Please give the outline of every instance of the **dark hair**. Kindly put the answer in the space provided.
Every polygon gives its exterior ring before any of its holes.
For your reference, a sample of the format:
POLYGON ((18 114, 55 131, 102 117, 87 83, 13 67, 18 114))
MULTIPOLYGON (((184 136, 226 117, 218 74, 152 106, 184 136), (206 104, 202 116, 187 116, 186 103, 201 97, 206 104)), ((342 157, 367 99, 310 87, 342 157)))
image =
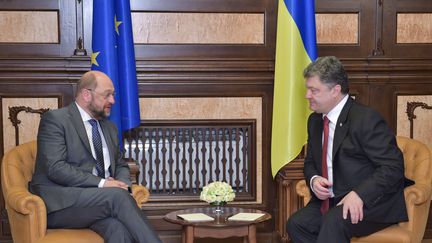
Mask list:
POLYGON ((314 76, 318 76, 322 82, 330 87, 334 87, 336 85, 340 85, 342 94, 349 94, 349 86, 348 77, 342 64, 336 57, 332 56, 327 56, 325 57, 320 57, 318 58, 307 66, 303 73, 304 78, 309 78, 314 76))

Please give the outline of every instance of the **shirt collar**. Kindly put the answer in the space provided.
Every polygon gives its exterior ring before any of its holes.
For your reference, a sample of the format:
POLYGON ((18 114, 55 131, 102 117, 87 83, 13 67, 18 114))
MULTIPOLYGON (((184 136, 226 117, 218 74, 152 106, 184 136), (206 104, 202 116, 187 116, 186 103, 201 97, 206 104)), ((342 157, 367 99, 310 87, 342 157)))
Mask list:
POLYGON ((88 121, 89 120, 93 119, 80 105, 76 102, 75 102, 79 111, 80 114, 83 121, 84 122, 88 121))
POLYGON ((330 109, 330 112, 326 114, 323 114, 323 118, 326 115, 330 122, 331 122, 334 124, 336 124, 339 116, 348 99, 348 95, 349 97, 348 93, 331 111, 330 109))

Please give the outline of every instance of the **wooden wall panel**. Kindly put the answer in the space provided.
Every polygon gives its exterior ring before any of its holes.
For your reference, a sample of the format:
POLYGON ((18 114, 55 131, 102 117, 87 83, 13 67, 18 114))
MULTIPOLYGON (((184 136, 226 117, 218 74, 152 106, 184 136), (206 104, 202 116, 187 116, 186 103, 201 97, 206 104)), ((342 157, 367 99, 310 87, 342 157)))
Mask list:
MULTIPOLYGON (((131 0, 131 8, 133 12, 142 14, 157 13, 171 13, 173 17, 176 13, 188 15, 191 14, 196 15, 203 14, 207 17, 217 13, 224 14, 229 14, 229 16, 244 16, 239 18, 244 20, 245 16, 253 16, 253 21, 247 29, 252 30, 256 30, 260 29, 258 33, 246 32, 250 36, 257 35, 253 37, 253 43, 246 45, 242 45, 229 39, 230 43, 217 45, 194 43, 187 44, 161 43, 139 44, 135 46, 135 52, 138 60, 200 60, 205 59, 210 60, 233 59, 265 60, 270 61, 274 59, 275 35, 276 27, 275 23, 276 15, 276 2, 269 0, 239 0, 235 1, 229 0, 213 0, 201 1, 193 0, 183 1, 175 0, 165 1, 151 0, 147 1, 131 0)), ((83 1, 83 10, 84 26, 84 46, 88 50, 91 45, 91 24, 92 8, 91 1, 83 1)), ((181 19, 177 19, 175 25, 182 25, 181 19)), ((237 25, 242 21, 236 20, 229 20, 237 25)), ((224 25, 227 23, 220 23, 216 25, 224 25)), ((227 31, 233 31, 228 28, 227 31)), ((203 39, 198 42, 204 42, 203 39)), ((198 30, 193 30, 193 33, 198 30)))
POLYGON ((432 43, 430 42, 431 34, 431 24, 427 22, 418 22, 414 19, 421 20, 430 20, 430 16, 432 12, 432 4, 427 0, 415 0, 411 1, 397 0, 391 1, 383 1, 383 18, 386 20, 383 26, 383 31, 385 34, 383 38, 383 47, 387 55, 396 58, 400 58, 409 55, 418 58, 424 58, 429 59, 432 55, 432 43))
POLYGON ((59 43, 58 34, 59 29, 58 16, 58 11, 0 11, 0 29, 2 30, 0 33, 0 43, 59 43))
POLYGON ((335 40, 318 40, 319 44, 318 53, 319 56, 334 55, 344 58, 366 58, 372 54, 376 48, 375 41, 375 32, 377 16, 376 15, 377 7, 373 1, 348 0, 346 1, 324 0, 316 1, 316 12, 318 15, 317 21, 318 37, 323 38, 326 36, 331 36, 326 38, 339 38, 335 40), (328 28, 335 30, 330 32, 337 36, 333 36, 329 33, 323 35, 328 28), (358 25, 354 25, 356 21, 354 16, 358 16, 358 25), (350 22, 341 22, 342 19, 348 19, 350 22))
POLYGON ((133 12, 132 17, 134 41, 137 44, 264 44, 264 14, 210 13, 159 13, 133 12))
POLYGON ((406 43, 425 43, 432 44, 432 13, 409 13, 411 14, 403 13, 397 13, 397 35, 396 42, 401 44, 406 43))
MULTIPOLYGON (((4 42, 9 42, 0 44, 0 52, 2 56, 60 56, 64 57, 73 56, 76 48, 78 39, 77 34, 77 1, 71 1, 51 0, 41 1, 13 0, 15 1, 2 1, 0 7, 0 12, 4 13, 20 13, 20 17, 14 21, 17 26, 4 26, 7 30, 2 30, 3 34, 9 36, 1 38, 4 42), (28 19, 28 14, 31 14, 34 19, 28 19), (30 24, 25 24, 25 20, 30 24)), ((3 22, 0 25, 7 24, 7 22, 3 22)))
POLYGON ((359 13, 322 13, 320 14, 316 14, 316 24, 317 44, 359 44, 359 13))

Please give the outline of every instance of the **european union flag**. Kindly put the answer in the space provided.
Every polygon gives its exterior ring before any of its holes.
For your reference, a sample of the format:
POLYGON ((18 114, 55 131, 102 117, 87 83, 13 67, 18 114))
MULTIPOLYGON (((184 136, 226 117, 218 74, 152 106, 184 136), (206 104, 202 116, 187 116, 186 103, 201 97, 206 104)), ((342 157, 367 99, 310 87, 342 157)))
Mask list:
POLYGON ((109 76, 113 82, 116 91, 115 98, 115 103, 112 109, 109 119, 115 123, 119 131, 119 137, 121 142, 121 135, 123 131, 136 127, 140 124, 140 117, 136 71, 135 58, 132 29, 130 4, 129 0, 93 0, 93 29, 91 62, 92 64, 91 69, 103 72, 109 76))

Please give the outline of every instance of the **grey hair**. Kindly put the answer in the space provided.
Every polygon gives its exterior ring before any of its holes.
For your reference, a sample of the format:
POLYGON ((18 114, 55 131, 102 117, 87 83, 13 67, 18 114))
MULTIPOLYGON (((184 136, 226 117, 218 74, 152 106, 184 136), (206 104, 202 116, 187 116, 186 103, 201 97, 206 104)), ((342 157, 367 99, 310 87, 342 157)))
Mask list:
POLYGON ((320 57, 318 58, 307 66, 303 73, 304 78, 309 78, 314 76, 318 76, 323 83, 330 87, 334 87, 336 85, 340 85, 342 94, 349 94, 349 83, 347 74, 342 64, 339 59, 334 56, 326 56, 324 57, 320 57))

